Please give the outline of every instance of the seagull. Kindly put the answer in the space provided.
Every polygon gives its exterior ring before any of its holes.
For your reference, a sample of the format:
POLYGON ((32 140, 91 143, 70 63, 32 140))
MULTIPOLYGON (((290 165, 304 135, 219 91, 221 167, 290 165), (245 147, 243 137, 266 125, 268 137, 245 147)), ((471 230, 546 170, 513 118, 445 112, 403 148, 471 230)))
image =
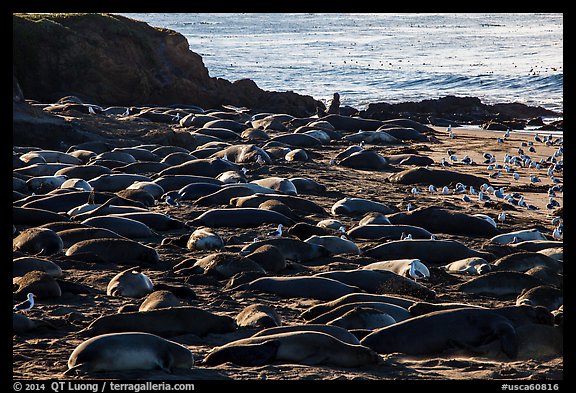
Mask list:
POLYGON ((534 141, 542 143, 542 139, 540 138, 538 133, 536 133, 536 135, 534 137, 534 141))
POLYGON ((551 222, 553 226, 554 225, 558 225, 561 221, 561 217, 554 217, 551 222))
POLYGON ((261 166, 265 164, 265 160, 260 156, 262 155, 257 155, 256 163, 257 162, 260 166, 261 164, 261 166))
POLYGON ((92 106, 88 106, 88 112, 91 114, 96 114, 96 112, 94 110, 92 106))
POLYGON ((555 228, 552 234, 552 237, 557 240, 560 240, 562 237, 562 231, 559 223, 558 227, 555 228))
POLYGON ((503 211, 498 215, 497 220, 503 223, 504 221, 505 223, 506 216, 504 211, 503 211))
POLYGON ((417 187, 413 187, 411 190, 411 193, 414 194, 419 194, 419 191, 417 187))
POLYGON ((400 239, 401 240, 412 240, 412 236, 409 232, 409 234, 405 234, 403 231, 400 239))
POLYGON ((475 190, 473 186, 472 187, 471 185, 469 190, 471 194, 476 195, 478 194, 478 191, 475 190))
POLYGON ((283 226, 282 224, 278 224, 278 226, 276 230, 268 233, 266 237, 270 238, 274 238, 281 237, 282 235, 282 230, 283 226))
POLYGON ((519 180, 520 176, 518 173, 514 173, 513 176, 514 180, 519 180))
POLYGON ((329 166, 330 165, 332 166, 336 164, 336 160, 335 159, 331 159, 329 162, 329 166))
POLYGON ((447 130, 449 134, 449 136, 450 138, 454 138, 455 137, 453 132, 451 128, 451 125, 449 125, 447 130))
POLYGON ((169 205, 169 206, 178 207, 179 205, 177 199, 170 194, 167 194, 165 198, 165 203, 169 205))
POLYGON ((554 207, 560 207, 560 203, 557 201, 552 198, 554 197, 550 197, 549 199, 549 203, 554 207))
POLYGON ((510 135, 510 128, 508 128, 504 136, 506 138, 508 138, 510 135))
POLYGON ((535 153, 536 151, 536 150, 532 145, 529 149, 529 151, 535 153))
POLYGON ((504 143, 503 139, 499 137, 497 139, 497 143, 504 143))
POLYGON ((519 201, 518 202, 518 206, 525 207, 527 207, 526 203, 523 196, 521 196, 519 201))
POLYGON ((548 196, 551 197, 555 197, 556 195, 555 191, 551 188, 549 188, 548 191, 548 196))
POLYGON ((500 170, 496 171, 498 172, 494 172, 489 175, 490 178, 496 178, 501 175, 502 171, 500 170))
POLYGON ((479 195, 479 200, 484 201, 489 201, 490 199, 490 197, 482 192, 479 192, 478 197, 479 195))
POLYGON ((451 164, 449 164, 445 157, 442 157, 441 166, 451 166, 451 164))
POLYGON ((467 154, 465 157, 463 157, 461 161, 466 164, 468 165, 472 164, 473 161, 472 160, 467 154))
POLYGON ((15 305, 13 308, 13 311, 21 311, 26 312, 30 310, 34 305, 34 298, 36 296, 32 293, 28 293, 27 296, 27 300, 15 305))
POLYGON ((413 205, 412 207, 411 203, 408 203, 406 207, 407 211, 409 211, 413 210, 413 205))
POLYGON ((458 192, 464 192, 466 190, 466 186, 465 185, 461 183, 457 183, 455 187, 455 191, 458 192))
POLYGON ((535 175, 530 175, 530 179, 531 183, 535 183, 540 182, 542 181, 535 175))
POLYGON ((499 188, 501 189, 495 190, 493 194, 498 198, 503 198, 504 196, 504 189, 503 187, 499 188))
POLYGON ((342 234, 346 234, 346 230, 344 226, 340 226, 338 229, 342 234))
POLYGON ((229 161, 227 154, 228 153, 224 153, 223 158, 222 156, 222 160, 229 161))
POLYGON ((247 169, 244 167, 243 168, 242 166, 241 171, 245 176, 247 173, 247 169))
POLYGON ((471 200, 467 195, 463 195, 462 199, 466 202, 468 203, 472 201, 471 200))
POLYGON ((430 193, 434 193, 438 191, 437 190, 435 186, 431 184, 430 186, 429 184, 428 190, 430 193))
POLYGON ((409 274, 415 280, 424 278, 428 277, 424 273, 416 269, 416 265, 414 260, 410 263, 410 267, 409 274))
POLYGON ((455 161, 459 161, 458 160, 457 156, 453 154, 452 156, 451 154, 450 158, 449 156, 450 160, 457 162, 455 161))
POLYGON ((447 195, 450 193, 449 188, 446 186, 445 185, 442 189, 442 194, 447 195))

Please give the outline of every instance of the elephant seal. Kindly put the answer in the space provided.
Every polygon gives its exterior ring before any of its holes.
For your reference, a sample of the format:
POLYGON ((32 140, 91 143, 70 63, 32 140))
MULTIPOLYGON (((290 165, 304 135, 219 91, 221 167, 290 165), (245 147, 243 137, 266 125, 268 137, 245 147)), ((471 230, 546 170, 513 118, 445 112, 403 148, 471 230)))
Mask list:
POLYGON ((496 297, 501 297, 516 296, 526 289, 541 285, 543 283, 538 279, 525 273, 510 271, 493 271, 471 279, 463 283, 455 285, 455 289, 465 293, 496 297))
POLYGON ((399 172, 391 175, 387 178, 393 183, 409 185, 410 184, 432 184, 438 187, 459 183, 469 186, 471 185, 478 188, 483 184, 489 184, 488 179, 469 174, 446 170, 436 169, 431 169, 423 167, 416 167, 399 172))
POLYGON ((532 229, 530 230, 520 230, 506 233, 495 236, 490 239, 490 242, 505 245, 511 243, 515 241, 520 242, 532 240, 547 240, 545 236, 541 232, 536 229, 532 229))
POLYGON ((264 269, 257 263, 247 258, 231 252, 217 252, 204 257, 196 261, 192 268, 192 271, 198 271, 204 274, 214 275, 218 278, 229 278, 240 272, 256 272, 265 274, 264 269))
POLYGON ((106 292, 108 296, 120 296, 137 298, 141 298, 149 294, 153 291, 154 287, 152 282, 148 276, 137 269, 129 268, 115 275, 108 283, 106 292))
POLYGON ((451 302, 447 303, 438 303, 420 302, 416 302, 412 305, 408 309, 411 315, 416 316, 427 314, 436 311, 446 310, 450 310, 458 308, 487 308, 485 307, 471 304, 463 303, 455 303, 451 302))
POLYGON ((209 177, 205 176, 189 175, 163 175, 154 179, 153 182, 159 185, 163 188, 165 192, 175 191, 179 190, 188 185, 196 183, 208 183, 218 185, 222 185, 222 182, 214 178, 209 177))
POLYGON ((385 214, 390 214, 396 212, 397 208, 390 207, 382 203, 377 202, 361 198, 352 198, 346 197, 334 203, 331 209, 331 213, 334 215, 359 216, 369 212, 379 212, 385 214))
POLYGON ((94 372, 160 369, 171 374, 175 368, 190 369, 194 364, 193 354, 189 349, 182 345, 155 335, 141 332, 128 332, 126 333, 117 333, 105 334, 90 338, 76 347, 68 359, 68 369, 64 374, 69 375, 76 371, 89 373, 94 372))
POLYGON ((20 334, 29 332, 35 329, 36 323, 32 320, 27 317, 27 316, 13 312, 13 322, 12 329, 13 333, 17 335, 20 334))
POLYGON ((354 254, 358 255, 362 253, 361 252, 357 245, 353 241, 336 236, 320 236, 314 235, 303 241, 310 244, 319 245, 325 247, 333 255, 350 254, 354 254))
POLYGON ((415 259, 419 259, 433 265, 442 265, 454 261, 470 257, 481 257, 490 261, 495 258, 491 253, 474 250, 455 240, 435 240, 415 239, 413 240, 397 240, 388 242, 364 251, 364 255, 370 257, 377 259, 404 259, 408 258, 415 259))
POLYGON ((466 258, 452 262, 444 266, 444 269, 449 272, 458 273, 463 273, 479 275, 489 272, 495 269, 494 265, 487 262, 484 258, 476 257, 469 257, 471 258, 466 258))
POLYGON ((358 117, 345 116, 341 115, 334 114, 330 114, 321 118, 322 120, 328 122, 333 126, 335 130, 339 130, 351 132, 356 132, 361 130, 374 131, 386 123, 379 120, 370 119, 366 119, 358 117))
POLYGON ((313 236, 324 236, 333 235, 339 233, 341 234, 343 232, 338 232, 335 230, 343 226, 341 225, 337 228, 328 228, 317 225, 313 225, 303 222, 299 222, 288 229, 287 233, 291 236, 294 236, 303 241, 313 236))
POLYGON ((331 256, 330 251, 321 245, 311 244, 300 240, 280 237, 256 241, 243 247, 240 252, 241 255, 248 255, 258 248, 264 245, 271 245, 279 249, 284 256, 285 259, 297 262, 304 262, 319 258, 331 256))
POLYGON ((394 324, 397 321, 387 313, 373 308, 359 306, 348 311, 341 316, 327 322, 327 325, 339 326, 348 330, 359 329, 364 329, 373 330, 394 324))
MULTIPOLYGON (((231 184, 227 187, 222 187, 211 193, 198 198, 194 201, 194 205, 199 206, 203 206, 226 205, 230 204, 231 199, 237 197, 249 196, 254 194, 259 191, 253 189, 246 184, 231 184)), ((273 193, 275 191, 271 189, 266 189, 273 193)))
POLYGON ((430 276, 430 272, 426 265, 418 259, 399 259, 397 260, 390 260, 371 263, 362 267, 362 269, 369 270, 385 270, 390 271, 402 276, 414 279, 428 279, 430 276))
POLYGON ((180 301, 171 291, 167 290, 157 290, 148 294, 139 307, 137 311, 148 311, 157 309, 173 307, 177 307, 181 305, 180 301))
POLYGON ((134 312, 106 315, 100 317, 95 320, 86 328, 79 333, 91 336, 108 333, 139 331, 158 335, 164 337, 186 334, 194 334, 200 336, 204 336, 210 333, 225 333, 234 331, 236 327, 234 319, 228 316, 215 314, 192 306, 164 308, 140 312, 134 312))
POLYGON ((216 250, 223 249, 225 245, 223 239, 215 232, 209 229, 210 228, 201 227, 194 230, 190 236, 187 242, 186 247, 190 250, 216 250))
POLYGON ((552 248, 544 249, 537 252, 541 254, 548 256, 560 262, 564 261, 563 260, 563 247, 554 247, 556 248, 552 248))
POLYGON ((366 225, 390 225, 391 223, 389 219, 383 214, 378 212, 368 212, 362 217, 358 223, 358 227, 366 225))
POLYGON ((147 176, 137 174, 119 173, 113 173, 109 174, 103 174, 99 176, 88 181, 90 185, 94 190, 99 191, 117 192, 127 188, 135 182, 140 181, 151 181, 151 179, 147 176))
POLYGON ((398 165, 406 165, 425 166, 434 164, 434 160, 429 157, 416 154, 396 154, 394 155, 385 156, 385 157, 389 164, 398 165))
POLYGON ((253 144, 247 144, 243 145, 235 145, 227 147, 220 151, 212 155, 212 157, 217 157, 222 158, 226 156, 228 160, 238 164, 255 163, 259 160, 264 162, 266 164, 271 164, 272 160, 266 151, 260 147, 253 144))
POLYGON ((498 341, 503 352, 511 359, 517 358, 518 350, 515 328, 511 321, 505 317, 489 309, 482 309, 461 308, 457 309, 438 311, 411 318, 377 330, 369 334, 361 340, 361 344, 371 348, 377 352, 382 354, 398 352, 410 355, 438 355, 455 348, 473 349, 490 341, 498 341), (457 328, 448 330, 448 326, 457 328))
POLYGON ((286 267, 286 260, 281 250, 274 246, 269 244, 265 244, 257 248, 253 251, 246 255, 247 258, 257 263, 267 272, 278 272, 284 270, 286 267))
POLYGON ((264 224, 281 224, 288 227, 294 225, 295 221, 277 212, 268 210, 253 208, 229 208, 227 209, 212 209, 205 212, 196 218, 188 222, 190 226, 206 226, 212 228, 222 227, 249 228, 258 227, 264 224))
POLYGON ((407 235, 410 234, 413 239, 431 239, 432 233, 425 229, 418 226, 397 224, 367 224, 357 226, 347 231, 347 236, 354 239, 370 240, 387 239, 400 240, 403 234, 407 235))
POLYGON ((287 179, 292 182, 296 188, 297 194, 320 194, 326 192, 326 186, 317 182, 313 179, 302 177, 292 177, 287 179))
POLYGON ((58 222, 69 221, 69 217, 49 210, 35 208, 12 206, 12 219, 13 225, 21 226, 36 226, 54 222, 58 222))
POLYGON ((563 303, 563 292, 556 288, 546 285, 540 285, 523 291, 516 299, 516 305, 542 306, 551 311, 558 309, 563 303))
POLYGON ((411 211, 394 213, 387 216, 392 224, 398 224, 411 225, 423 228, 433 233, 439 233, 474 236, 491 237, 500 233, 500 231, 492 225, 481 218, 466 214, 433 206, 417 208, 411 211))
POLYGON ((500 270, 523 272, 525 272, 536 266, 544 266, 554 270, 558 273, 562 273, 563 269, 563 263, 555 259, 537 252, 524 252, 524 251, 507 255, 494 261, 493 264, 500 270))
POLYGON ((384 131, 380 130, 376 130, 372 131, 359 131, 355 133, 344 136, 343 139, 353 143, 360 143, 362 142, 380 145, 381 144, 401 144, 402 141, 394 137, 388 133, 384 131))
POLYGON ((124 238, 120 234, 105 228, 72 228, 59 231, 57 233, 63 241, 63 248, 67 249, 76 243, 85 240, 96 238, 124 238))
POLYGON ((349 168, 356 169, 374 171, 379 171, 391 168, 385 157, 372 150, 366 149, 353 153, 347 157, 339 161, 338 160, 338 165, 349 168))
POLYGON ((36 228, 29 228, 24 230, 13 239, 13 251, 19 251, 36 255, 53 255, 63 250, 63 244, 62 240, 56 232, 50 229, 34 227, 36 228))
POLYGON ((316 324, 326 323, 342 316, 351 310, 358 308, 371 308, 385 313, 394 319, 395 323, 403 320, 411 318, 412 316, 408 310, 398 305, 377 301, 358 301, 360 302, 345 303, 331 309, 309 320, 307 323, 316 324))
POLYGON ((324 208, 314 202, 307 199, 292 195, 258 193, 241 197, 230 198, 229 204, 238 207, 256 207, 268 200, 275 200, 283 203, 291 209, 308 213, 323 215, 327 214, 324 208))
POLYGON ((158 252, 153 248, 132 240, 126 239, 93 239, 81 241, 71 246, 66 252, 66 256, 80 259, 137 265, 143 264, 156 263, 160 260, 158 252))
POLYGON ((138 221, 129 218, 123 217, 104 215, 106 216, 98 216, 89 218, 81 222, 83 224, 88 225, 93 227, 104 228, 114 232, 124 237, 132 239, 137 238, 145 238, 154 236, 154 234, 148 226, 138 221))
POLYGON ((214 348, 204 359, 202 363, 208 366, 215 366, 226 362, 230 362, 242 366, 257 366, 275 362, 284 362, 308 365, 316 365, 320 364, 344 367, 360 367, 377 363, 380 358, 374 351, 364 346, 347 344, 325 333, 310 331, 298 331, 255 337, 251 337, 231 342, 222 346, 214 348))
POLYGON ((15 300, 23 300, 27 298, 28 293, 33 293, 35 298, 39 300, 45 299, 56 298, 60 297, 62 295, 62 291, 56 279, 47 273, 39 271, 31 271, 19 278, 16 283, 18 287, 13 296, 15 300))
POLYGON ((563 286, 563 275, 558 273, 553 269, 543 266, 537 266, 525 272, 527 274, 537 278, 545 284, 553 286, 561 289, 563 286))
POLYGON ((142 190, 149 192, 157 201, 166 191, 158 184, 151 181, 137 181, 130 185, 127 189, 131 189, 142 190))
POLYGON ((318 147, 322 146, 322 142, 318 139, 310 135, 305 134, 301 133, 289 133, 280 135, 270 138, 269 142, 279 142, 288 145, 292 147, 318 147))
POLYGON ((196 200, 202 197, 213 193, 221 189, 221 185, 217 184, 199 182, 201 183, 191 183, 186 185, 179 189, 176 193, 177 194, 176 199, 179 200, 196 200))
POLYGON ((309 298, 321 300, 332 300, 347 294, 362 291, 357 287, 348 285, 336 280, 324 277, 314 276, 298 276, 296 277, 270 276, 268 277, 262 277, 248 283, 236 287, 236 290, 253 290, 276 294, 282 297, 291 298, 295 297, 300 298, 309 298))
POLYGON ((364 293, 355 293, 351 294, 345 295, 332 301, 319 304, 312 306, 299 316, 305 320, 310 320, 339 306, 350 303, 369 302, 379 302, 397 305, 403 308, 407 309, 415 303, 415 300, 412 300, 396 296, 388 295, 383 295, 364 293))
POLYGON ((329 278, 340 281, 346 284, 360 288, 369 293, 382 294, 388 294, 390 293, 404 295, 408 295, 419 298, 432 299, 435 297, 435 292, 420 284, 408 278, 399 275, 393 272, 385 270, 374 270, 354 269, 352 270, 341 270, 316 273, 314 277, 322 277, 329 278))
POLYGON ((512 247, 522 250, 532 252, 537 252, 546 249, 550 248, 563 247, 563 241, 538 240, 527 240, 525 241, 521 241, 517 243, 507 244, 512 247))
POLYGON ((86 191, 92 191, 93 189, 91 185, 85 180, 80 178, 68 178, 67 180, 63 182, 60 186, 61 189, 69 188, 86 191))
POLYGON ((301 331, 313 331, 328 334, 346 343, 354 345, 359 345, 360 343, 358 339, 346 329, 334 325, 318 324, 298 324, 294 325, 289 325, 267 328, 259 331, 252 335, 252 337, 256 337, 267 336, 282 333, 301 331))
POLYGON ((325 219, 320 221, 315 225, 322 228, 328 228, 332 229, 337 230, 343 226, 342 222, 340 220, 332 219, 325 219))
POLYGON ((20 257, 13 259, 12 267, 12 273, 13 277, 22 277, 27 273, 36 270, 46 273, 55 278, 59 278, 64 274, 60 266, 53 262, 47 259, 42 258, 30 257, 20 257))
POLYGON ((236 317, 236 323, 238 327, 246 327, 250 328, 259 327, 268 328, 280 326, 282 325, 281 318, 274 308, 266 305, 258 304, 253 304, 245 307, 236 317))
POLYGON ((185 162, 181 164, 169 167, 159 172, 157 176, 174 175, 187 175, 204 176, 214 178, 223 172, 231 170, 239 172, 241 168, 236 164, 227 160, 224 160, 220 158, 198 158, 198 159, 185 162))
POLYGON ((268 188, 272 189, 280 193, 290 195, 297 195, 297 190, 295 186, 291 181, 286 178, 276 177, 269 177, 265 178, 251 181, 251 183, 259 185, 268 188))

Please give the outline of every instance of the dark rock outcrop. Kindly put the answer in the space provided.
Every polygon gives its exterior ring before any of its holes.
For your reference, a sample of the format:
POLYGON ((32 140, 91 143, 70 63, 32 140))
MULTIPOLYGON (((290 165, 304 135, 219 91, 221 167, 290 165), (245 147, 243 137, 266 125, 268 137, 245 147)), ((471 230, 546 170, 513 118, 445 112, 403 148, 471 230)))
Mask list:
POLYGON ((104 106, 112 106, 189 104, 209 108, 225 105, 243 106, 256 110, 287 113, 297 116, 307 116, 315 113, 316 107, 323 104, 311 97, 289 92, 272 92, 261 90, 252 80, 244 79, 232 82, 219 78, 210 77, 200 55, 191 51, 184 36, 172 30, 152 27, 145 23, 114 14, 14 14, 13 19, 13 75, 19 83, 25 98, 51 103, 66 95, 74 95, 87 102, 104 106))

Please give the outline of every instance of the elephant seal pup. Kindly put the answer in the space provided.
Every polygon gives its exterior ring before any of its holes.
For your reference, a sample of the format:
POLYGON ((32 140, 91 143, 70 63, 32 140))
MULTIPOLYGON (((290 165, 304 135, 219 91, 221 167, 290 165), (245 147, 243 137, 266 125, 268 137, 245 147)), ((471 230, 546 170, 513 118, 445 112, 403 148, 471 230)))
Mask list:
POLYGON ((225 245, 223 239, 216 233, 208 228, 200 227, 195 230, 190 236, 187 242, 186 247, 190 250, 216 250, 223 249, 225 245))
POLYGON ((336 236, 320 236, 314 235, 303 241, 307 242, 305 243, 320 245, 324 247, 329 250, 332 255, 350 254, 354 254, 358 255, 362 253, 361 252, 357 245, 353 241, 336 236))
POLYGON ((491 237, 501 232, 484 219, 463 213, 453 211, 435 206, 418 208, 407 212, 400 212, 393 214, 387 216, 392 224, 398 224, 411 225, 423 228, 433 233, 440 233, 460 235, 491 237))
POLYGON ((403 234, 406 235, 410 234, 413 239, 431 239, 432 233, 425 229, 417 226, 396 224, 367 224, 357 226, 347 231, 347 236, 354 239, 370 240, 387 239, 400 240, 403 234))
POLYGON ((61 267, 55 263, 47 259, 42 258, 30 257, 21 257, 13 259, 12 267, 12 273, 13 277, 22 277, 27 273, 36 270, 46 273, 55 278, 62 277, 63 273, 61 267))
POLYGON ((537 252, 528 252, 523 251, 511 254, 510 254, 498 259, 492 263, 496 266, 498 270, 525 272, 534 267, 540 266, 544 266, 554 270, 558 273, 562 273, 563 269, 563 263, 555 259, 537 252))
POLYGON ((330 228, 326 228, 321 226, 316 225, 312 225, 304 222, 299 222, 291 227, 287 232, 290 236, 294 236, 303 241, 313 236, 324 236, 333 235, 339 233, 343 233, 330 228))
POLYGON ((107 286, 107 296, 121 296, 137 298, 141 298, 151 293, 154 288, 153 284, 149 277, 135 268, 129 268, 115 275, 109 282, 107 286))
POLYGON ((559 308, 563 303, 563 292, 556 288, 546 285, 541 285, 523 291, 516 299, 516 305, 542 306, 546 308, 550 311, 553 311, 559 308))
POLYGON ((390 214, 396 212, 397 208, 390 207, 382 203, 377 202, 361 198, 352 198, 346 197, 334 203, 331 209, 331 213, 335 215, 356 216, 360 216, 368 212, 379 212, 385 214, 390 214))
POLYGON ((481 257, 489 261, 493 261, 494 257, 491 253, 471 249, 459 241, 453 240, 436 240, 414 239, 412 240, 397 240, 388 242, 364 251, 364 255, 370 257, 377 259, 407 259, 405 258, 419 259, 433 265, 443 265, 447 263, 470 257, 481 257))
POLYGON ((171 291, 167 290, 157 290, 150 293, 139 306, 138 311, 148 311, 157 309, 173 307, 177 307, 181 305, 180 301, 171 291))
POLYGON ((545 236, 541 232, 536 229, 529 230, 520 230, 506 233, 495 236, 490 239, 490 242, 504 245, 515 242, 520 242, 534 240, 547 240, 545 236))
POLYGON ((93 239, 81 241, 68 248, 66 252, 66 256, 83 260, 109 262, 135 265, 156 263, 160 260, 158 252, 153 248, 132 240, 126 239, 110 239, 104 238, 102 239, 93 239))
POLYGON ((293 325, 273 327, 261 330, 252 335, 252 337, 256 337, 267 336, 282 333, 301 331, 313 331, 328 334, 346 343, 354 345, 359 345, 360 343, 358 339, 346 329, 334 325, 318 324, 296 324, 298 325, 293 325))
POLYGON ((342 222, 340 220, 332 219, 326 219, 319 221, 316 225, 319 227, 324 228, 328 228, 332 229, 337 230, 343 226, 342 222))
POLYGON ((359 329, 364 329, 373 330, 394 324, 397 321, 385 312, 373 308, 360 306, 348 311, 341 316, 327 322, 327 325, 339 326, 348 330, 359 329))
POLYGON ((479 275, 482 274, 487 273, 495 269, 494 265, 487 262, 484 258, 476 257, 469 257, 471 258, 466 258, 452 262, 444 266, 445 270, 452 273, 463 273, 479 275))
POLYGON ((406 309, 413 305, 416 301, 396 296, 388 295, 383 295, 363 293, 355 293, 349 294, 329 302, 318 304, 309 308, 299 316, 305 320, 310 320, 341 305, 350 303, 365 302, 378 302, 394 304, 406 309))
POLYGON ((336 280, 324 277, 312 276, 299 276, 295 277, 273 276, 268 277, 261 277, 246 284, 242 284, 234 289, 239 290, 253 290, 276 294, 279 296, 289 298, 309 298, 321 300, 333 300, 346 294, 357 292, 361 292, 360 288, 354 286, 348 285, 336 280))
POLYGON ((13 239, 13 251, 19 251, 36 255, 53 255, 63 250, 63 244, 62 240, 55 231, 45 228, 40 228, 36 227, 34 228, 29 228, 24 230, 13 239))
POLYGON ((326 192, 326 186, 317 182, 312 179, 303 177, 293 177, 288 179, 296 188, 297 194, 320 194, 326 192))
POLYGON ((198 217, 188 222, 192 226, 206 226, 212 228, 220 227, 249 228, 258 227, 264 224, 281 224, 288 227, 296 224, 293 220, 277 212, 268 210, 253 208, 229 208, 227 209, 212 209, 205 212, 198 217))
POLYGON ((326 323, 342 316, 351 310, 358 308, 369 308, 386 313, 397 322, 413 317, 408 310, 400 306, 388 303, 376 301, 373 302, 369 301, 358 301, 360 302, 347 303, 336 307, 308 321, 307 323, 316 324, 326 323))
POLYGON ((258 248, 264 245, 270 245, 274 246, 280 250, 284 256, 285 259, 297 262, 304 262, 324 257, 327 257, 331 255, 330 251, 321 245, 311 244, 300 240, 280 237, 278 238, 267 239, 254 242, 243 247, 240 252, 240 255, 248 255, 258 248))
POLYGON ((503 352, 511 359, 515 359, 518 353, 515 328, 510 320, 489 309, 461 308, 450 310, 438 311, 411 318, 377 330, 361 339, 361 344, 369 347, 379 353, 384 354, 398 352, 410 355, 438 355, 455 348, 463 348, 471 350, 490 341, 498 341, 503 352))
POLYGON ((149 370, 160 369, 169 373, 178 368, 189 369, 195 364, 192 352, 184 346, 175 342, 151 334, 139 332, 129 332, 127 333, 117 333, 105 334, 93 337, 83 342, 74 349, 68 361, 68 369, 64 374, 69 375, 76 371, 89 373, 94 372, 136 370, 149 370))
POLYGON ((62 295, 62 291, 57 281, 47 273, 39 271, 32 271, 25 274, 14 282, 18 287, 13 296, 15 300, 23 300, 27 298, 28 293, 33 293, 35 298, 39 300, 45 299, 56 298, 60 297, 62 295))
POLYGON ((234 331, 236 327, 234 319, 228 316, 215 314, 192 306, 165 308, 141 312, 134 312, 106 315, 100 317, 95 320, 86 328, 79 332, 84 335, 93 336, 107 333, 140 331, 166 337, 185 334, 194 334, 200 336, 204 336, 210 333, 225 333, 234 331))
POLYGON ((510 271, 493 271, 471 279, 454 287, 464 293, 496 297, 518 296, 523 290, 544 284, 538 279, 525 273, 510 271))
POLYGON ((380 358, 374 351, 364 346, 347 344, 325 333, 310 331, 297 331, 257 337, 251 337, 235 341, 214 349, 204 358, 203 363, 208 366, 215 366, 226 362, 230 362, 242 366, 257 366, 277 362, 284 362, 308 365, 316 365, 320 364, 344 367, 360 367, 377 363, 380 358))
POLYGON ((268 328, 280 326, 282 325, 281 319, 278 313, 272 307, 260 304, 253 304, 244 308, 236 317, 236 323, 238 327, 246 327, 250 328, 259 327, 268 328))
POLYGON ((391 223, 389 219, 383 214, 378 212, 368 212, 370 213, 366 213, 358 223, 358 227, 365 225, 390 225, 391 223))
POLYGON ((369 293, 384 294, 392 293, 394 294, 407 295, 419 298, 427 299, 431 299, 435 298, 435 292, 420 284, 408 278, 399 275, 393 272, 385 270, 374 270, 354 269, 352 270, 341 270, 324 272, 315 274, 316 277, 325 277, 340 281, 346 284, 358 287, 369 293))

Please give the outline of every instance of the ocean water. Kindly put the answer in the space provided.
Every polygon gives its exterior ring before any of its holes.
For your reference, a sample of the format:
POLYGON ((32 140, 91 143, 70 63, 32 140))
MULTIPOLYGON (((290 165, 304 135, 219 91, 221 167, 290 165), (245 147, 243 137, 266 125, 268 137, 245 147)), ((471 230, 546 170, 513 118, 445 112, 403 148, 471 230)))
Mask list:
POLYGON ((327 102, 334 92, 339 92, 342 104, 364 109, 368 103, 383 102, 391 103, 439 98, 447 95, 479 97, 485 104, 519 102, 563 112, 563 14, 496 13, 448 14, 350 14, 266 13, 244 14, 216 13, 140 13, 123 15, 146 22, 152 26, 172 29, 187 37, 191 50, 201 55, 210 75, 232 81, 245 78, 253 79, 260 88, 272 91, 294 91, 327 102))

